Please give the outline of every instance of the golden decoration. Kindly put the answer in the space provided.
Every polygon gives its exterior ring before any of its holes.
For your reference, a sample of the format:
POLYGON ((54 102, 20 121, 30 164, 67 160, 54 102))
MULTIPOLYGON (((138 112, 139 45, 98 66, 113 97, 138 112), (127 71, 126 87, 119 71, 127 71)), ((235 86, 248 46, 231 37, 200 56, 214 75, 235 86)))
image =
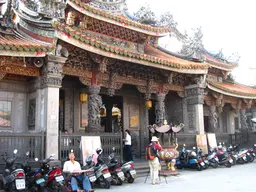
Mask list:
POLYGON ((88 100, 88 94, 84 93, 80 93, 79 98, 81 103, 83 103, 83 104, 87 102, 88 100))
POLYGON ((147 109, 151 109, 152 107, 152 101, 151 100, 147 100, 145 103, 145 105, 147 109))

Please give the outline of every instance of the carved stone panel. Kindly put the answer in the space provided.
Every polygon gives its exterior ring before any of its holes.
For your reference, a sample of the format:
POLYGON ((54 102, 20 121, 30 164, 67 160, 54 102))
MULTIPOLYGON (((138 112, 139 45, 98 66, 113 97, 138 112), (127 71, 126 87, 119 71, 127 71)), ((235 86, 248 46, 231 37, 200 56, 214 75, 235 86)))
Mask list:
POLYGON ((28 118, 28 129, 31 130, 35 130, 35 126, 36 112, 36 98, 32 98, 34 99, 30 99, 29 102, 28 118))

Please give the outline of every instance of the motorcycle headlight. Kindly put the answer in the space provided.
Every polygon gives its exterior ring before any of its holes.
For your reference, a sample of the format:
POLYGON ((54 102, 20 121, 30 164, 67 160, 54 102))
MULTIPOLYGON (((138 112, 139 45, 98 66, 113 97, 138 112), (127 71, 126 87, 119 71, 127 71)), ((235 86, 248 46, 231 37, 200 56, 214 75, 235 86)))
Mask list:
POLYGON ((192 156, 196 156, 196 154, 194 151, 192 152, 191 153, 192 156))

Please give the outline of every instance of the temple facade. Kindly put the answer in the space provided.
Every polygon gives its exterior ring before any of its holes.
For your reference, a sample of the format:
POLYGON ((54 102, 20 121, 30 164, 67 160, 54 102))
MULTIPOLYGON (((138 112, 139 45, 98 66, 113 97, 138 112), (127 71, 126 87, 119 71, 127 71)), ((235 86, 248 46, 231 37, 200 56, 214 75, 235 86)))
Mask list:
POLYGON ((146 145, 149 141, 149 133, 148 126, 153 124, 162 125, 165 119, 169 124, 176 125, 183 122, 186 126, 178 136, 178 142, 195 145, 195 134, 216 133, 219 140, 224 141, 229 140, 229 135, 248 128, 245 111, 255 105, 256 90, 233 82, 229 78, 229 74, 237 65, 220 60, 203 49, 188 49, 187 55, 175 54, 161 48, 158 43, 159 38, 168 34, 173 29, 166 27, 154 27, 136 22, 127 13, 127 8, 124 1, 78 0, 38 1, 28 0, 0 1, 0 113, 0 131, 14 133, 29 133, 46 132, 46 156, 52 153, 58 154, 59 144, 59 131, 67 131, 74 134, 94 132, 100 135, 106 132, 119 133, 127 128, 131 131, 134 151, 136 156, 141 156, 146 145))

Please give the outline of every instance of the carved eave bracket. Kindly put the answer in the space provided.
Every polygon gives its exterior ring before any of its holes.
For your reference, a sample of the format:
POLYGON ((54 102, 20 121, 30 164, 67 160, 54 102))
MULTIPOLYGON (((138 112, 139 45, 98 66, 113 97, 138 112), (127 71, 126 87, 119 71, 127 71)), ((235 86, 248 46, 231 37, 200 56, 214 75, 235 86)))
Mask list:
POLYGON ((105 73, 107 70, 107 66, 110 65, 115 64, 116 62, 116 60, 111 58, 106 57, 93 53, 89 53, 91 59, 96 63, 97 63, 96 70, 98 72, 105 73))
POLYGON ((213 93, 213 95, 216 99, 216 105, 218 112, 218 113, 222 113, 223 112, 223 108, 225 104, 225 102, 223 98, 223 94, 217 94, 213 93))
POLYGON ((252 99, 243 99, 243 101, 246 105, 246 108, 249 109, 251 108, 253 101, 252 99))
POLYGON ((172 84, 173 84, 173 78, 177 75, 175 74, 177 73, 168 71, 162 70, 161 71, 161 72, 165 78, 165 83, 172 84))
POLYGON ((154 81, 151 79, 150 78, 147 82, 147 86, 137 86, 138 91, 145 94, 145 98, 146 100, 150 100, 151 98, 151 94, 157 92, 155 91, 154 90, 154 81))

